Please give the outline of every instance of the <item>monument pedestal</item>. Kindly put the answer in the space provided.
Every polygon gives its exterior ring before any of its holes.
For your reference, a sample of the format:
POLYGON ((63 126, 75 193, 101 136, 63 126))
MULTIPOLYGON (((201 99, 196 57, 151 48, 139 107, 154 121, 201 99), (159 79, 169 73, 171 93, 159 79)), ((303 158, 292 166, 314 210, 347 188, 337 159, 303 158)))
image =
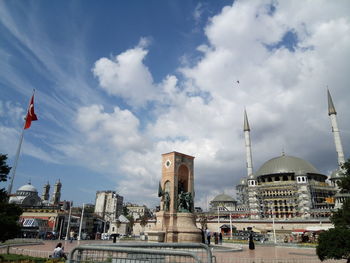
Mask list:
POLYGON ((147 232, 148 236, 148 240, 153 241, 164 242, 177 243, 175 242, 184 243, 189 242, 195 243, 199 243, 202 241, 201 232, 196 226, 195 221, 195 215, 192 213, 173 213, 161 211, 156 213, 157 221, 155 228, 151 231, 147 232), (164 237, 164 240, 161 238, 164 237))

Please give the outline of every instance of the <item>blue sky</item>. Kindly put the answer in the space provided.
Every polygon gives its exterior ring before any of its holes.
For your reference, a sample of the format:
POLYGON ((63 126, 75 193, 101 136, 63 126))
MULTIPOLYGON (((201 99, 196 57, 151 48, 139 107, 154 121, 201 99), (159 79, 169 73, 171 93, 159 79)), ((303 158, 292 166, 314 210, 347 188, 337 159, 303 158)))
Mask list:
POLYGON ((0 1, 0 152, 8 154, 12 166, 27 105, 33 89, 36 88, 35 107, 39 121, 33 123, 30 129, 25 131, 25 138, 15 181, 14 190, 30 180, 41 194, 42 187, 48 180, 52 186, 58 178, 63 184, 62 199, 74 200, 77 204, 93 202, 97 190, 118 190, 128 201, 155 206, 159 201, 156 195, 161 166, 161 154, 174 150, 195 156, 196 204, 206 207, 206 201, 223 192, 234 195, 234 185, 246 175, 244 144, 242 129, 244 107, 246 107, 252 130, 253 158, 255 171, 266 161, 279 155, 283 149, 288 154, 305 159, 326 175, 337 167, 336 154, 327 114, 326 85, 330 88, 337 111, 346 157, 350 135, 347 114, 350 50, 349 2, 322 1, 323 8, 316 10, 314 1, 299 3, 292 1, 155 1, 19 1, 0 1))

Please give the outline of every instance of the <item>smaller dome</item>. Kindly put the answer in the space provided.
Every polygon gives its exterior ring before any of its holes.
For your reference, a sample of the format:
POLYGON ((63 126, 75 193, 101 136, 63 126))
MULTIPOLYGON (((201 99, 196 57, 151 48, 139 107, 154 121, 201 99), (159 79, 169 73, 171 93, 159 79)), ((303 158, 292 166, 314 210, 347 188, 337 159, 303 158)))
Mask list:
POLYGON ((256 180, 256 176, 254 174, 250 174, 248 177, 248 180, 256 180))
POLYGON ((224 194, 220 194, 216 196, 212 201, 213 202, 235 202, 235 201, 231 196, 224 194))
POLYGON ((17 190, 20 191, 35 192, 37 193, 38 192, 36 188, 32 185, 31 184, 27 184, 22 186, 17 190))
POLYGON ((246 185, 247 184, 247 180, 244 178, 243 177, 240 181, 241 186, 242 185, 246 185))

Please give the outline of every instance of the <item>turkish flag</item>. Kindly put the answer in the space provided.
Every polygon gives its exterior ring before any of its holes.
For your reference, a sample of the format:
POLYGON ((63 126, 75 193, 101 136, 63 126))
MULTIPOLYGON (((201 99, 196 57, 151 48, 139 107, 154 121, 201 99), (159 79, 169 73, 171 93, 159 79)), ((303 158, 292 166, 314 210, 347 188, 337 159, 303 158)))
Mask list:
POLYGON ((32 120, 33 121, 34 121, 38 120, 36 115, 34 111, 34 93, 31 99, 30 104, 31 105, 29 105, 26 117, 26 121, 25 124, 24 129, 26 129, 30 128, 32 120))

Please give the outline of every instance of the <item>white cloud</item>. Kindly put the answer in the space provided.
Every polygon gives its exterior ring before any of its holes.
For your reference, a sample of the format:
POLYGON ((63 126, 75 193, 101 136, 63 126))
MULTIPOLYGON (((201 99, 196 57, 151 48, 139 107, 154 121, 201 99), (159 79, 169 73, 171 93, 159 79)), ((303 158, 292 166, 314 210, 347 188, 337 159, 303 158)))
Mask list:
POLYGON ((156 86, 153 85, 153 79, 151 74, 143 62, 148 52, 145 47, 149 42, 144 38, 142 38, 137 46, 122 53, 111 59, 106 58, 102 58, 97 61, 93 69, 93 73, 98 79, 101 87, 109 93, 109 94, 119 96, 123 98, 130 104, 137 107, 143 106, 154 98, 157 93, 156 86))

